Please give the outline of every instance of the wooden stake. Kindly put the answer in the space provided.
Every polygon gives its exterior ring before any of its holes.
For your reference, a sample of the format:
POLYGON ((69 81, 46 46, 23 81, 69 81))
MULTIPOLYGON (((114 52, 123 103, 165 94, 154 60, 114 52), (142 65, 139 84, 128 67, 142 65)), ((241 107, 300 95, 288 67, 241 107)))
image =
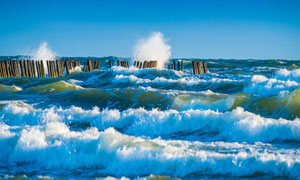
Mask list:
POLYGON ((204 62, 201 64, 203 65, 204 73, 207 73, 208 69, 207 68, 207 64, 208 63, 204 62))

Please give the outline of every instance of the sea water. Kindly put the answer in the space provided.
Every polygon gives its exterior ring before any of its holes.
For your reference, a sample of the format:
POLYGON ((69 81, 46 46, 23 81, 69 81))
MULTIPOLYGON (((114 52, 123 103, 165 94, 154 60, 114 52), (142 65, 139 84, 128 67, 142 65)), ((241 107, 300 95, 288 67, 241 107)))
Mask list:
POLYGON ((140 179, 166 179, 170 178, 191 179, 233 179, 237 178, 252 179, 296 179, 300 177, 300 93, 299 85, 300 81, 300 61, 276 60, 206 60, 209 70, 207 74, 192 75, 191 59, 184 59, 184 72, 165 69, 150 69, 124 68, 114 66, 110 69, 106 60, 102 59, 100 63, 100 69, 92 72, 78 72, 62 78, 0 78, 0 178, 15 179, 38 178, 42 179, 61 178, 75 178, 89 179, 93 178, 140 179))

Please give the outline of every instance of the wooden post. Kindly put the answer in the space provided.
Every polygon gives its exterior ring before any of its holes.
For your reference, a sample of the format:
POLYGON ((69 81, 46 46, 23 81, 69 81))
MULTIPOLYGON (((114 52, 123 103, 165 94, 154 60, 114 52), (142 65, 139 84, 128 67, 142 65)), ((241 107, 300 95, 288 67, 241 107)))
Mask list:
POLYGON ((54 77, 54 71, 53 70, 52 61, 49 60, 49 66, 51 77, 54 77))
POLYGON ((121 66, 120 60, 117 60, 117 65, 120 66, 121 66))
POLYGON ((203 72, 202 62, 200 61, 197 62, 198 66, 197 64, 198 70, 199 75, 200 74, 204 73, 203 72))
POLYGON ((138 67, 139 69, 140 61, 137 61, 136 65, 137 69, 138 67))
POLYGON ((26 60, 22 60, 23 72, 24 76, 22 77, 28 77, 27 69, 26 60))
POLYGON ((31 77, 30 68, 30 64, 29 60, 26 60, 25 66, 26 66, 27 77, 31 77))
POLYGON ((42 77, 46 77, 44 63, 42 59, 40 62, 40 67, 42 75, 42 77))
POLYGON ((4 61, 0 61, 0 65, 2 70, 3 77, 7 77, 4 64, 4 61))
POLYGON ((10 73, 10 77, 13 77, 14 75, 14 70, 12 66, 12 64, 10 60, 8 60, 8 66, 10 73))
POLYGON ((176 67, 176 63, 177 62, 173 61, 172 69, 175 70, 177 69, 175 69, 176 67))
POLYGON ((59 76, 60 72, 59 74, 59 69, 57 67, 57 61, 55 60, 54 59, 53 63, 55 71, 56 77, 61 77, 59 76))
POLYGON ((9 67, 11 72, 11 76, 14 77, 15 77, 15 70, 13 65, 13 61, 9 60, 11 61, 7 61, 9 62, 9 67))
POLYGON ((24 71, 23 68, 22 64, 22 60, 20 60, 19 63, 21 72, 21 76, 24 77, 23 72, 24 71))
POLYGON ((10 76, 13 77, 14 75, 13 68, 10 60, 8 60, 8 67, 10 72, 10 76))
POLYGON ((157 61, 154 61, 154 68, 157 68, 157 61))
POLYGON ((4 73, 4 77, 8 77, 8 73, 6 68, 5 61, 2 61, 2 66, 4 73))
POLYGON ((62 77, 61 69, 61 65, 59 60, 54 61, 56 62, 57 73, 58 77, 62 77))
POLYGON ((65 60, 65 68, 68 76, 69 73, 70 75, 69 66, 69 61, 67 60, 65 60))
POLYGON ((26 72, 26 76, 29 77, 30 77, 29 65, 28 61, 30 60, 26 60, 25 62, 26 72))
POLYGON ((17 76, 20 77, 21 77, 20 69, 18 61, 15 61, 15 65, 17 69, 16 68, 17 72, 17 76))
POLYGON ((84 67, 83 71, 86 72, 86 61, 84 61, 84 67))
MULTIPOLYGON (((64 65, 63 67, 64 63, 64 61, 62 60, 59 61, 60 67, 60 71, 61 77, 64 77, 64 67, 63 69, 64 65)), ((80 68, 80 63, 79 66, 80 68)), ((78 60, 78 62, 79 62, 79 61, 78 60)))
POLYGON ((33 64, 33 60, 29 60, 30 66, 31 77, 35 77, 35 75, 34 72, 35 74, 33 64))
POLYGON ((13 62, 15 70, 15 75, 16 77, 20 77, 19 74, 19 68, 17 60, 14 60, 13 62))
POLYGON ((97 61, 92 61, 92 67, 94 71, 97 67, 97 61))
POLYGON ((196 70, 195 65, 195 61, 192 61, 192 65, 193 73, 195 76, 196 74, 195 68, 196 70))
POLYGON ((48 59, 46 62, 47 63, 48 77, 51 77, 51 72, 50 67, 48 59))
POLYGON ((150 61, 150 63, 149 67, 152 68, 153 68, 154 64, 153 66, 153 61, 150 61))
POLYGON ((33 60, 30 60, 31 76, 32 75, 31 77, 35 77, 34 67, 33 64, 33 60))
POLYGON ((3 61, 0 61, 0 65, 1 73, 1 77, 5 77, 4 70, 3 66, 2 65, 3 61))
POLYGON ((53 61, 50 61, 50 65, 52 72, 52 77, 56 77, 56 74, 53 61))
POLYGON ((27 77, 31 77, 30 68, 30 64, 29 60, 26 60, 26 65, 27 77))
POLYGON ((35 65, 34 60, 31 60, 32 69, 33 75, 33 77, 38 77, 36 76, 35 65))
POLYGON ((177 71, 180 71, 180 61, 177 61, 177 71))
POLYGON ((3 76, 2 65, 2 61, 0 61, 0 77, 5 77, 3 76))
POLYGON ((22 74, 22 77, 26 77, 26 73, 25 64, 25 60, 21 60, 20 63, 22 73, 21 71, 22 74))
POLYGON ((182 73, 184 70, 183 60, 182 62, 181 60, 181 69, 182 73))
POLYGON ((89 59, 88 64, 89 66, 87 67, 89 67, 88 70, 91 71, 93 70, 92 61, 90 60, 89 59))
POLYGON ((207 73, 208 69, 207 68, 207 64, 208 63, 204 62, 201 64, 203 65, 204 73, 207 73))
POLYGON ((168 69, 170 69, 171 68, 169 63, 168 65, 168 69))
POLYGON ((59 60, 56 60, 55 63, 56 63, 57 75, 59 77, 61 77, 61 73, 60 64, 59 60))
POLYGON ((39 62, 40 61, 35 61, 36 69, 37 73, 37 77, 41 77, 40 69, 39 62))

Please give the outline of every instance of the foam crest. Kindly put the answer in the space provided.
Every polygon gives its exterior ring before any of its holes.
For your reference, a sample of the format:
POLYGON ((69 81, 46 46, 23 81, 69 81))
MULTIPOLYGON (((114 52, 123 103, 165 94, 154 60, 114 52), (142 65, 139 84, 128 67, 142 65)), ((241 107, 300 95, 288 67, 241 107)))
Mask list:
POLYGON ((148 84, 146 83, 161 84, 178 84, 195 85, 199 84, 199 85, 203 84, 205 85, 214 83, 223 84, 240 84, 244 82, 243 80, 239 80, 224 78, 215 78, 203 79, 196 77, 184 77, 176 79, 170 79, 163 77, 157 77, 152 80, 151 79, 139 78, 137 76, 133 75, 124 75, 120 74, 122 75, 116 75, 113 81, 113 82, 117 83, 119 82, 123 83, 130 82, 134 82, 138 84, 144 84, 142 83, 148 84))
POLYGON ((193 109, 181 111, 173 110, 168 110, 162 111, 155 109, 148 111, 142 108, 134 109, 129 109, 121 112, 118 110, 106 110, 100 111, 98 107, 89 110, 85 110, 79 107, 72 107, 68 109, 56 108, 55 107, 48 109, 35 111, 25 107, 25 114, 21 111, 15 111, 12 117, 10 110, 16 105, 8 105, 4 110, 3 122, 13 125, 18 124, 42 124, 51 122, 80 123, 88 122, 92 127, 96 127, 101 130, 111 127, 119 129, 126 133, 138 136, 143 136, 156 137, 160 136, 167 137, 177 133, 188 134, 192 132, 204 132, 208 134, 214 134, 214 138, 223 140, 243 142, 243 141, 250 142, 260 141, 265 142, 293 140, 300 141, 300 119, 293 120, 265 118, 255 114, 246 111, 239 107, 232 111, 222 112, 207 110, 201 110, 193 109))
POLYGON ((4 92, 12 93, 17 92, 22 90, 23 89, 19 87, 14 85, 10 86, 0 84, 0 93, 6 93, 4 92))
POLYGON ((153 174, 161 174, 183 178, 194 173, 201 174, 209 174, 221 176, 241 177, 246 176, 255 176, 259 173, 290 178, 296 178, 300 175, 298 170, 300 166, 299 150, 278 150, 269 144, 257 143, 251 145, 246 143, 210 142, 205 143, 196 141, 192 142, 176 140, 148 139, 125 135, 112 128, 99 132, 96 128, 90 129, 80 132, 71 131, 67 126, 62 123, 56 123, 55 125, 35 126, 23 130, 17 135, 17 139, 10 139, 18 143, 12 143, 8 141, 6 145, 12 150, 7 152, 0 154, 0 162, 11 164, 8 168, 13 167, 18 171, 17 164, 30 164, 30 166, 38 170, 51 169, 63 169, 74 170, 79 169, 83 172, 87 169, 93 168, 93 170, 108 175, 132 177, 143 176, 153 174), (59 129, 49 133, 49 128, 59 129))
POLYGON ((255 75, 252 77, 251 84, 243 89, 243 92, 247 93, 256 94, 263 96, 271 96, 278 95, 281 91, 288 90, 290 91, 293 90, 299 86, 299 84, 298 82, 287 79, 288 80, 279 80, 275 78, 266 78, 265 76, 259 75, 255 75))

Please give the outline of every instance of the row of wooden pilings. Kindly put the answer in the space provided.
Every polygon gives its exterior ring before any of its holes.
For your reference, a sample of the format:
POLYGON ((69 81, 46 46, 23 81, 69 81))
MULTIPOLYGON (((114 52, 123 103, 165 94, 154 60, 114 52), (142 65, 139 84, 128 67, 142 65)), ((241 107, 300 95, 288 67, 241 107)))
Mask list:
MULTIPOLYGON (((156 68, 157 66, 157 61, 134 61, 134 67, 141 69, 152 68, 156 68)), ((123 61, 117 60, 117 65, 125 68, 129 68, 129 65, 128 61, 123 61)), ((112 62, 110 59, 109 63, 110 69, 112 66, 112 62)))
POLYGON ((145 62, 139 61, 134 61, 134 67, 141 69, 154 68, 158 67, 157 66, 157 61, 143 61, 145 62))
POLYGON ((177 61, 177 64, 176 61, 172 61, 174 62, 172 64, 168 64, 168 69, 176 70, 178 71, 182 71, 183 73, 184 68, 183 61, 177 61), (177 65, 177 70, 176 68, 176 63, 177 65))
POLYGON ((196 61, 192 61, 192 64, 193 74, 196 75, 204 73, 207 73, 208 69, 207 68, 207 64, 206 62, 196 61))
POLYGON ((84 62, 84 68, 83 70, 84 72, 88 72, 99 69, 100 67, 100 61, 96 61, 88 60, 84 62))
MULTIPOLYGON (((78 60, 70 59, 62 59, 64 60, 48 61, 44 62, 40 60, 41 61, 33 60, 19 60, 21 61, 14 60, 10 60, 0 61, 0 77, 46 77, 45 64, 48 72, 48 77, 64 77, 64 70, 68 74, 73 73, 75 68, 78 67, 80 72, 80 63, 78 60)), ((205 73, 208 71, 206 62, 196 61, 192 61, 192 67, 194 75, 205 73)), ((157 68, 157 61, 134 61, 133 65, 137 68, 141 69, 152 68, 157 68)), ((100 67, 100 61, 98 60, 94 61, 88 60, 84 62, 83 72, 87 72, 99 69, 100 67)), ((184 66, 183 61, 173 61, 173 63, 168 65, 168 69, 180 71, 184 71, 184 66)), ((122 61, 118 60, 117 65, 122 67, 129 68, 129 64, 128 61, 122 61)), ((109 60, 109 67, 112 68, 112 60, 109 60)))
POLYGON ((46 77, 46 69, 47 67, 48 77, 64 77, 64 71, 65 69, 67 74, 71 74, 72 73, 72 69, 76 67, 76 66, 80 66, 80 62, 77 60, 70 59, 66 59, 64 60, 46 61, 45 63, 41 60, 19 60, 21 61, 14 60, 10 60, 0 61, 0 77, 46 77))

